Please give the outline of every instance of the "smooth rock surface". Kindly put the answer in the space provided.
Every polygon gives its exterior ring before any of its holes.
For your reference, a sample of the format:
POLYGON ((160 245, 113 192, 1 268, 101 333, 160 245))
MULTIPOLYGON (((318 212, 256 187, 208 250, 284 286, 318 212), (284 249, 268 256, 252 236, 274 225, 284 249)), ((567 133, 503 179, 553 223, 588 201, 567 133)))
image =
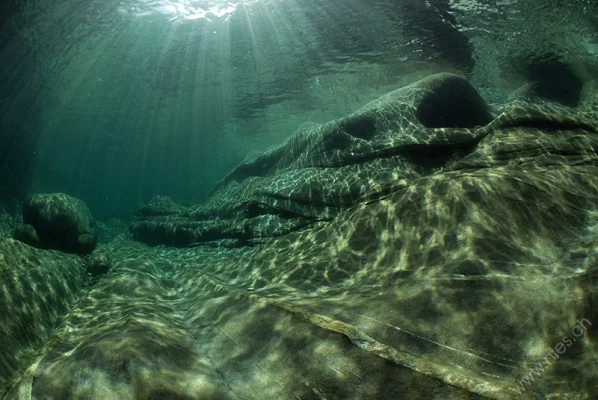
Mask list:
POLYGON ((43 356, 38 352, 50 339, 55 329, 63 323, 78 300, 83 294, 88 280, 83 268, 84 260, 77 256, 56 251, 40 250, 9 238, 0 238, 0 383, 1 393, 9 387, 19 372, 18 379, 31 379, 26 370, 37 357, 43 356))

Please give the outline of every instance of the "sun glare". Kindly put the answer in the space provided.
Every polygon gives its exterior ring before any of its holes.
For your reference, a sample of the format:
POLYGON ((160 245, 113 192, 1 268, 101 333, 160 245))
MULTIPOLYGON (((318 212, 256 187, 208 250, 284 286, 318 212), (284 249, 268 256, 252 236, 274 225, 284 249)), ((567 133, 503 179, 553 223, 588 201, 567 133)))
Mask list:
POLYGON ((138 0, 120 4, 120 10, 121 12, 138 16, 163 15, 174 21, 205 19, 209 20, 212 18, 227 18, 234 13, 239 5, 255 3, 259 0, 225 1, 185 0, 138 0))

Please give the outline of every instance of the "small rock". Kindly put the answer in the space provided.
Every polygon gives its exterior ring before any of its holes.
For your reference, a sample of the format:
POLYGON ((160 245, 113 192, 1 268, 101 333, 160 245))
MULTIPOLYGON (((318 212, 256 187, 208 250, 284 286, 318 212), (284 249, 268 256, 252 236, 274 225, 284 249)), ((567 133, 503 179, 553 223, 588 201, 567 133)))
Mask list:
POLYGON ((90 257, 86 268, 87 272, 94 278, 98 278, 103 275, 107 273, 111 269, 112 265, 112 254, 108 248, 104 247, 100 247, 93 252, 90 257))
POLYGON ((39 247, 40 241, 37 232, 33 226, 29 224, 25 224, 18 227, 15 232, 15 239, 34 247, 39 247))
POLYGON ((78 245, 82 253, 91 253, 95 248, 97 244, 97 238, 91 234, 83 234, 78 237, 78 245))

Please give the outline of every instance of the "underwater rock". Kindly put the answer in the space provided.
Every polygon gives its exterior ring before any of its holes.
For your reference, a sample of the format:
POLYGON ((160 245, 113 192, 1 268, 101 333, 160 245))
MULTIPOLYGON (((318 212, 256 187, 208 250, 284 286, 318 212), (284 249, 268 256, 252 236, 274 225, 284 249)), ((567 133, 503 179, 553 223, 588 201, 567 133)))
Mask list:
POLYGON ((250 157, 232 171, 216 188, 204 204, 187 208, 175 205, 170 199, 157 198, 139 210, 130 224, 130 230, 135 239, 150 244, 164 244, 179 247, 225 239, 233 239, 243 246, 265 238, 277 237, 330 220, 344 210, 381 195, 385 186, 392 186, 397 180, 397 171, 406 179, 414 179, 431 173, 470 152, 486 133, 482 130, 470 131, 466 129, 487 125, 493 119, 485 102, 468 81, 457 75, 445 73, 436 75, 390 93, 367 105, 352 115, 310 130, 299 130, 284 143, 260 155, 250 157), (428 128, 455 128, 451 131, 428 128))
POLYGON ((38 247, 40 243, 39 237, 36 230, 33 226, 28 224, 25 224, 18 227, 15 231, 15 239, 16 239, 31 246, 38 247))
POLYGON ((152 216, 171 215, 175 215, 179 213, 185 209, 174 202, 167 196, 155 196, 146 207, 143 205, 138 208, 137 213, 140 216, 152 216))
POLYGON ((17 373, 48 340, 51 334, 60 324, 82 294, 87 282, 83 267, 83 259, 75 255, 37 249, 15 240, 7 238, 0 238, 0 312, 0 397, 4 398, 3 394, 17 373))
POLYGON ((89 233, 85 233, 78 236, 77 241, 77 253, 88 254, 92 252, 97 244, 97 237, 89 233))
MULTIPOLYGON (((27 309, 7 320, 38 318, 52 335, 42 337, 35 345, 16 342, 3 357, 13 363, 0 362, 0 376, 15 377, 2 382, 9 397, 25 394, 33 398, 201 398, 478 399, 511 399, 588 398, 595 393, 598 328, 598 105, 596 93, 583 88, 578 107, 566 107, 557 101, 530 96, 502 105, 494 114, 465 78, 441 73, 385 95, 353 114, 321 126, 298 131, 283 144, 246 159, 224 179, 201 205, 181 207, 166 198, 157 198, 134 215, 129 228, 136 242, 120 234, 96 255, 99 268, 111 267, 91 290, 80 289, 77 304, 54 313, 68 316, 60 326, 42 320, 54 309, 45 305, 61 289, 58 284, 27 299, 27 309), (21 354, 37 354, 34 360, 21 354)), ((71 268, 27 270, 5 282, 1 295, 12 297, 46 279, 70 282, 71 268)), ((44 253, 19 243, 23 251, 35 251, 35 262, 44 267, 48 262, 44 253)))
POLYGON ((91 254, 88 260, 86 267, 87 272, 91 275, 93 279, 96 279, 109 272, 109 271, 112 266, 112 254, 108 247, 103 246, 94 250, 91 254))
MULTIPOLYGON (((37 194, 30 197, 23 204, 23 224, 32 226, 39 239, 38 246, 42 248, 55 249, 71 253, 88 254, 93 251, 97 243, 97 231, 96 224, 89 210, 83 201, 62 193, 54 193, 50 194, 37 194)), ((32 245, 31 229, 27 228, 29 236, 25 237, 27 243, 32 245)), ((23 237, 24 232, 19 232, 19 236, 23 237)))
POLYGON ((530 83, 528 91, 534 95, 547 100, 556 102, 564 106, 575 107, 579 105, 581 92, 583 89, 583 82, 570 67, 560 60, 556 54, 547 53, 537 56, 530 59, 525 67, 525 72, 530 83))

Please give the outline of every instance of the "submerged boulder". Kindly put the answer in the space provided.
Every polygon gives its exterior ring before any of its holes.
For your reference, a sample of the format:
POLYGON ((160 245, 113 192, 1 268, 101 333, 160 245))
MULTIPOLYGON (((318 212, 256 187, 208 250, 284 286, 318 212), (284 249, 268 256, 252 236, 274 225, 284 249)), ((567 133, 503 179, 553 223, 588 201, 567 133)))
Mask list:
POLYGON ((23 226, 18 228, 15 234, 15 238, 36 247, 59 250, 70 253, 85 254, 91 253, 96 247, 98 234, 95 222, 86 204, 81 200, 62 193, 52 193, 50 194, 37 194, 28 198, 23 205, 23 226))
POLYGON ((34 247, 38 247, 40 245, 40 241, 37 232, 33 226, 29 224, 24 224, 16 228, 15 233, 15 239, 34 247))
POLYGON ((94 280, 98 279, 104 275, 109 272, 112 266, 112 254, 109 248, 102 246, 93 251, 87 262, 86 269, 88 273, 94 280))

